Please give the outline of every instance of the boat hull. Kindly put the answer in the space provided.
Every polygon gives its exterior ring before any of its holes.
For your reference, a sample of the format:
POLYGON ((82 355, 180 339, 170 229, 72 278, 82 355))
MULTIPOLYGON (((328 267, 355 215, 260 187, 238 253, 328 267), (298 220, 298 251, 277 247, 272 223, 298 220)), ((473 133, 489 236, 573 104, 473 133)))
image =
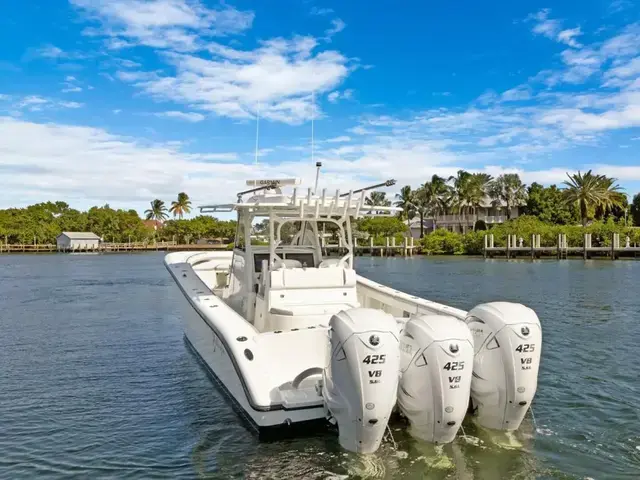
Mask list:
POLYGON ((325 423, 325 413, 322 406, 304 407, 289 409, 280 404, 276 404, 268 406, 252 405, 249 394, 223 336, 218 332, 208 319, 203 316, 185 292, 173 273, 169 269, 182 293, 180 313, 186 343, 218 387, 241 417, 255 432, 264 433, 275 428, 288 427, 295 424, 311 422, 318 422, 325 423))

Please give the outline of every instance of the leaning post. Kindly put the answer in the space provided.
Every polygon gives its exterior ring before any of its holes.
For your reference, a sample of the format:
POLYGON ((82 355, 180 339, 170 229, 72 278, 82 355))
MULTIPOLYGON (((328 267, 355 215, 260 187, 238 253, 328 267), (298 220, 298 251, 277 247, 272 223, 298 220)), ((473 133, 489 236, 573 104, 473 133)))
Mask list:
POLYGON ((535 234, 532 234, 531 243, 531 259, 533 260, 535 257, 536 237, 535 234))
POLYGON ((587 233, 584 234, 584 239, 583 256, 584 260, 587 260, 588 258, 588 239, 589 234, 587 233))

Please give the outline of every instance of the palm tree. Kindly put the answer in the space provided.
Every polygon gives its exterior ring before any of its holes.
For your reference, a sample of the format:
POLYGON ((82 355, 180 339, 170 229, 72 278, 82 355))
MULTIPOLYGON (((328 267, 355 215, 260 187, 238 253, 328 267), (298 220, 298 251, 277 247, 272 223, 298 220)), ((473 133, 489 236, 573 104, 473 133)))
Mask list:
POLYGON ((460 214, 473 213, 483 204, 492 180, 491 174, 479 173, 472 174, 463 170, 459 170, 456 176, 452 176, 447 180, 452 183, 451 187, 450 201, 453 208, 460 214))
POLYGON ((369 197, 365 198, 365 204, 369 206, 391 206, 391 201, 386 198, 386 192, 372 192, 369 197))
POLYGON ((488 185, 488 194, 494 201, 494 205, 499 206, 504 202, 507 211, 506 213, 507 219, 511 219, 511 211, 512 207, 522 204, 527 199, 526 187, 522 182, 518 174, 501 174, 497 179, 488 185))
POLYGON ((438 215, 445 214, 449 207, 451 192, 451 188, 446 184, 446 180, 440 176, 433 174, 430 181, 425 183, 423 187, 427 192, 431 213, 436 216, 438 215))
POLYGON ((167 210, 163 200, 156 199, 150 202, 151 208, 144 212, 147 220, 156 220, 161 222, 168 218, 167 210))
POLYGON ((420 238, 424 238, 424 221, 425 217, 429 214, 430 208, 430 201, 428 188, 427 190, 424 185, 417 189, 412 192, 411 201, 413 208, 414 212, 419 216, 420 222, 420 238))
POLYGON ((598 207, 605 209, 621 204, 623 195, 619 186, 614 184, 617 180, 613 178, 609 178, 604 175, 597 175, 590 170, 583 175, 579 170, 577 174, 571 175, 567 173, 569 180, 562 183, 567 187, 563 192, 566 204, 575 204, 579 210, 583 226, 586 226, 591 213, 598 207))
POLYGON ((401 189, 400 193, 395 195, 396 200, 394 203, 395 206, 400 208, 403 210, 398 214, 402 220, 409 220, 415 216, 415 211, 414 207, 412 203, 412 198, 413 192, 410 186, 406 185, 401 189))
POLYGON ((178 194, 177 201, 173 201, 171 205, 170 210, 173 214, 174 217, 178 216, 182 220, 184 213, 190 213, 191 209, 191 202, 188 195, 183 192, 178 194))

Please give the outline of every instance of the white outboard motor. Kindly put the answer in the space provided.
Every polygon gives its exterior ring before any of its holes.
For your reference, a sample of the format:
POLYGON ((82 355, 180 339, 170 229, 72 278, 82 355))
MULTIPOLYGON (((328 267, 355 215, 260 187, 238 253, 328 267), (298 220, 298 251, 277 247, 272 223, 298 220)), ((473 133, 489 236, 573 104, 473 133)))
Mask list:
POLYGON ((398 406, 410 423, 410 434, 425 441, 441 444, 453 441, 467 412, 469 402, 473 365, 474 348, 471 332, 464 322, 454 317, 445 315, 427 314, 413 317, 408 321, 400 336, 400 346, 401 356, 400 363, 401 375, 398 392, 398 406))
POLYGON ((541 351, 542 335, 540 321, 533 310, 521 304, 502 302, 493 302, 478 305, 469 312, 465 320, 473 335, 475 351, 473 377, 471 388, 471 401, 476 422, 485 428, 510 431, 519 427, 536 393, 541 351))
POLYGON ((364 308, 355 308, 340 312, 332 317, 329 323, 330 346, 331 350, 329 364, 325 369, 323 375, 323 398, 328 418, 338 424, 340 446, 350 451, 362 453, 373 453, 379 448, 392 411, 396 403, 399 365, 398 328, 394 317, 378 309, 364 308))

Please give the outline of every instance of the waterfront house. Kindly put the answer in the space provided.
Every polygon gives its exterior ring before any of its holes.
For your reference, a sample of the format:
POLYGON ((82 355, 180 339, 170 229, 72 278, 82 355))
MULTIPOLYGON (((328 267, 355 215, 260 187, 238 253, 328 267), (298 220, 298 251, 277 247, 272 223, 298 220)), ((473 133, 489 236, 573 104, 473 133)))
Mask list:
POLYGON ((410 220, 405 220, 404 222, 407 227, 411 237, 418 240, 421 236, 421 230, 425 235, 431 233, 434 229, 434 218, 425 218, 423 222, 423 228, 421 229, 419 217, 415 217, 410 220))
MULTIPOLYGON (((478 221, 484 222, 488 229, 493 225, 506 222, 508 218, 515 219, 521 214, 522 205, 511 207, 510 215, 507 214, 506 203, 485 197, 481 205, 464 213, 458 213, 454 214, 450 213, 425 217, 423 224, 423 230, 425 235, 432 232, 436 229, 443 228, 453 232, 461 233, 465 233, 473 230, 478 221)), ((420 238, 420 218, 417 216, 409 221, 404 221, 410 231, 413 238, 420 238)))
POLYGON ((62 251, 73 250, 92 250, 98 248, 102 239, 94 233, 90 232, 63 232, 56 237, 57 249, 62 251))
POLYGON ((436 215, 432 217, 433 223, 433 229, 440 228, 444 228, 453 232, 463 233, 474 230, 474 227, 478 221, 484 222, 488 229, 493 225, 504 223, 509 219, 513 219, 519 217, 522 206, 512 206, 508 215, 505 202, 495 200, 485 197, 481 205, 464 213, 436 215))

